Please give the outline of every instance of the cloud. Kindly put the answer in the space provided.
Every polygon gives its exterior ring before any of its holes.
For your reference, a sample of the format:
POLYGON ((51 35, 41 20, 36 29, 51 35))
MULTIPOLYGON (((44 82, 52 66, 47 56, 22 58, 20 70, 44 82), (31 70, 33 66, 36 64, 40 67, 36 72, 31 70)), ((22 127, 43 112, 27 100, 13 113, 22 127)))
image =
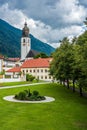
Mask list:
POLYGON ((79 1, 83 6, 87 7, 87 0, 79 0, 79 1))
POLYGON ((11 24, 17 27, 21 27, 22 23, 24 23, 24 20, 25 16, 21 11, 16 9, 14 10, 10 10, 9 7, 8 3, 5 4, 0 7, 0 18, 5 20, 11 24))
POLYGON ((63 13, 62 17, 65 23, 68 24, 80 24, 84 21, 83 20, 86 16, 87 9, 85 9, 85 7, 81 5, 80 4, 78 0, 69 0, 67 3, 67 0, 61 0, 60 4, 58 4, 58 9, 60 6, 60 10, 62 13, 61 9, 63 9, 63 13))
MULTIPOLYGON (((81 0, 80 1, 79 3, 79 0, 68 0, 68 3, 67 0, 49 0, 51 1, 45 0, 32 0, 32 3, 31 0, 25 0, 27 1, 22 0, 20 5, 20 0, 10 0, 12 1, 7 0, 9 5, 9 8, 12 9, 16 9, 20 10, 29 17, 35 20, 39 20, 44 23, 53 27, 54 28, 62 27, 73 24, 81 24, 84 19, 85 19, 87 11, 86 7, 82 4, 81 0)), ((86 0, 82 0, 84 1, 86 0)))
POLYGON ((87 9, 83 4, 81 5, 79 1, 80 0, 69 0, 67 3, 67 0, 50 0, 48 3, 48 0, 43 0, 45 1, 39 0, 32 0, 32 3, 31 0, 21 1, 21 5, 19 0, 10 0, 12 1, 6 0, 7 1, 2 0, 4 1, 0 3, 0 18, 1 18, 7 21, 14 26, 22 29, 24 25, 25 19, 26 17, 28 25, 30 29, 30 34, 31 32, 34 36, 43 41, 46 42, 55 47, 56 46, 59 44, 59 40, 63 39, 65 37, 74 35, 72 36, 74 36, 78 35, 83 32, 84 32, 85 29, 82 26, 82 25, 87 13, 87 9))

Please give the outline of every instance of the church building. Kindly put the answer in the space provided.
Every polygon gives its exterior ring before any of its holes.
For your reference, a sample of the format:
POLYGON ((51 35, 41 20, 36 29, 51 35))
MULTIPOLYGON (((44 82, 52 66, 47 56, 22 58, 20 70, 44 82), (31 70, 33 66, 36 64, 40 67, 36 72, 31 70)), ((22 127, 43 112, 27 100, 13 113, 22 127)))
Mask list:
POLYGON ((29 27, 28 29, 27 24, 25 21, 24 27, 22 31, 21 44, 21 60, 18 62, 21 62, 20 66, 16 66, 6 71, 6 74, 11 76, 12 77, 19 77, 21 73, 22 80, 24 75, 25 76, 26 74, 30 74, 34 76, 35 76, 36 80, 37 79, 48 81, 52 81, 53 77, 51 76, 50 76, 49 72, 50 64, 52 60, 52 58, 40 58, 34 59, 33 57, 38 54, 40 54, 36 51, 31 49, 31 41, 29 33, 29 27))
POLYGON ((40 53, 36 51, 31 49, 31 41, 29 31, 29 27, 28 29, 27 24, 25 21, 24 27, 22 31, 21 44, 21 60, 23 60, 27 59, 32 58, 36 55, 40 53))

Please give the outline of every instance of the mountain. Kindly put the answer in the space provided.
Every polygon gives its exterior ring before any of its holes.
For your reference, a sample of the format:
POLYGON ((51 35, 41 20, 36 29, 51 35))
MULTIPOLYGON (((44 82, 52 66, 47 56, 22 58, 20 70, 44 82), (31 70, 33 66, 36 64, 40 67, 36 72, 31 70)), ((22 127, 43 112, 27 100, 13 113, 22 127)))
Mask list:
MULTIPOLYGON (((6 22, 1 19, 0 20, 0 54, 2 54, 8 57, 20 57, 20 53, 21 47, 20 49, 21 45, 20 44, 21 40, 22 30, 16 28, 12 26, 6 22)), ((43 42, 36 38, 31 34, 30 33, 31 43, 31 49, 35 50, 39 52, 43 52, 47 54, 48 55, 50 55, 55 49, 46 43, 43 42)))

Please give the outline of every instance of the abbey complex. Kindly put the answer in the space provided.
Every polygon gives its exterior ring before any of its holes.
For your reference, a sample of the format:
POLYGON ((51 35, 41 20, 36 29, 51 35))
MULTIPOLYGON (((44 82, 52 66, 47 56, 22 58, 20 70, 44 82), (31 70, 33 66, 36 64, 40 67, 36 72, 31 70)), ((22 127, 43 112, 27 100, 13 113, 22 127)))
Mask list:
POLYGON ((36 79, 47 81, 51 81, 53 79, 52 76, 49 75, 49 69, 50 63, 52 60, 52 58, 40 58, 34 59, 34 55, 35 56, 40 53, 36 51, 31 49, 31 40, 29 36, 29 27, 28 29, 27 24, 25 21, 24 28, 22 29, 21 44, 21 58, 9 58, 7 59, 3 58, 3 56, 0 57, 0 72, 1 72, 5 71, 5 75, 3 75, 9 77, 13 79, 17 79, 20 78, 20 82, 21 81, 25 80, 26 74, 29 74, 35 76, 36 79))

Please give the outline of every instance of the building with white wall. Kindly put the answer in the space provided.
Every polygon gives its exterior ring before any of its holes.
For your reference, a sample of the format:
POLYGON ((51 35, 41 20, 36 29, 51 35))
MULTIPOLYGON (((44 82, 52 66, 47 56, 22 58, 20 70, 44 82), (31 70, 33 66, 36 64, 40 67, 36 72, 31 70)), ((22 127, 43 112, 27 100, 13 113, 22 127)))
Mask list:
POLYGON ((50 63, 52 60, 52 58, 43 58, 33 59, 34 56, 38 54, 39 53, 31 49, 31 41, 29 35, 29 27, 28 29, 27 24, 25 21, 24 27, 22 31, 21 44, 21 60, 18 60, 18 62, 15 62, 11 60, 5 61, 4 60, 4 65, 5 71, 6 69, 5 75, 9 75, 11 78, 20 77, 22 78, 20 79, 25 79, 25 75, 27 74, 31 74, 31 75, 35 76, 36 79, 47 81, 52 81, 53 79, 53 78, 49 73, 50 63), (7 68, 7 69, 5 68, 6 66, 7 68))
POLYGON ((0 56, 0 72, 4 71, 3 70, 3 61, 4 57, 2 56, 0 56))
POLYGON ((16 63, 21 59, 17 58, 3 58, 3 62, 2 66, 4 71, 6 71, 14 67, 15 67, 16 63))
POLYGON ((29 59, 25 61, 22 65, 22 66, 10 69, 5 73, 8 75, 12 74, 11 75, 13 78, 15 73, 16 74, 19 75, 21 73, 21 77, 24 78, 22 76, 25 76, 26 74, 30 74, 34 76, 35 76, 36 79, 47 81, 52 81, 53 79, 53 77, 49 74, 49 70, 50 64, 52 60, 52 58, 40 58, 36 59, 29 59))

